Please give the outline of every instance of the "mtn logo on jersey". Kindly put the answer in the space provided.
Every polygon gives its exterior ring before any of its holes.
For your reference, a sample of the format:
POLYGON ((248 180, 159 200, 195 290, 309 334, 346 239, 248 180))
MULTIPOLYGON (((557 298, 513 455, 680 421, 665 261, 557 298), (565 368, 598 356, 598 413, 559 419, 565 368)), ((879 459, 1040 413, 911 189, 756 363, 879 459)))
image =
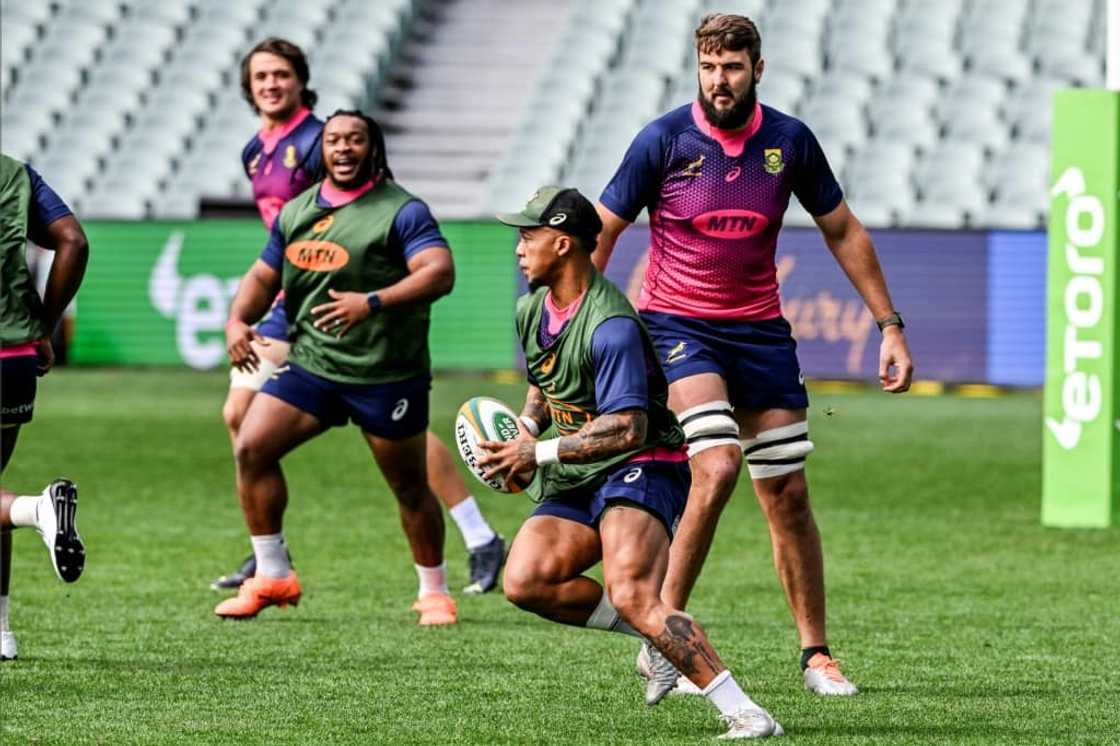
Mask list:
POLYGON ((749 210, 736 209, 712 210, 692 219, 692 226, 698 232, 709 237, 719 239, 739 239, 754 236, 764 231, 768 225, 769 219, 763 214, 749 210))
POLYGON ((334 242, 319 240, 304 240, 290 243, 285 251, 285 256, 289 262, 301 269, 316 272, 333 271, 346 265, 349 260, 349 254, 345 248, 334 242))
POLYGON ((763 164, 765 171, 771 174, 780 174, 784 169, 785 165, 781 148, 768 148, 764 150, 763 164))
POLYGON ((689 163, 681 172, 681 176, 692 177, 696 177, 701 176, 701 169, 703 165, 705 156, 702 153, 697 159, 689 163))

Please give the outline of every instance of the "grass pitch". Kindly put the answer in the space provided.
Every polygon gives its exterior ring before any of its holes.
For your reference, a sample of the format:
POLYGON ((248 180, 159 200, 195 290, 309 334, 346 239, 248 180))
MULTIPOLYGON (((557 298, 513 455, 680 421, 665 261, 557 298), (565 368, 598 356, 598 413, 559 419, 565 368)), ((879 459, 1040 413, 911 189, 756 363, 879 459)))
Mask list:
MULTIPOLYGON (((673 698, 646 709, 632 664, 637 644, 626 637, 556 626, 513 608, 499 594, 459 598, 461 623, 454 629, 418 629, 408 608, 417 583, 392 499, 355 429, 335 430, 300 449, 284 463, 291 494, 285 529, 306 594, 299 609, 267 610, 256 622, 222 622, 211 613, 220 596, 206 585, 249 553, 248 539, 235 501, 230 449, 219 417, 226 377, 178 371, 56 371, 42 382, 35 422, 27 428, 3 482, 8 489, 35 493, 58 474, 76 479, 81 491, 80 527, 89 551, 86 575, 72 587, 55 581, 39 538, 26 530, 16 532, 12 616, 22 657, 0 666, 0 742, 16 743, 709 743, 721 730, 712 707, 697 698, 673 698)), ((809 481, 826 548, 832 649, 863 693, 856 698, 825 700, 802 691, 794 629, 770 562, 768 534, 748 484, 743 483, 726 513, 691 609, 746 689, 778 717, 791 740, 801 743, 1120 743, 1114 654, 1120 635, 1115 583, 1120 573, 1120 531, 1055 531, 1039 527, 1040 399, 1029 393, 994 399, 895 397, 867 392, 814 395, 809 481)), ((472 395, 491 394, 519 406, 525 388, 478 377, 444 377, 433 388, 433 428, 447 438, 457 404, 472 395)), ((494 526, 510 539, 531 507, 523 498, 494 494, 476 484, 479 501, 494 526)), ((465 552, 455 526, 448 520, 447 554, 454 588, 466 584, 465 552)))

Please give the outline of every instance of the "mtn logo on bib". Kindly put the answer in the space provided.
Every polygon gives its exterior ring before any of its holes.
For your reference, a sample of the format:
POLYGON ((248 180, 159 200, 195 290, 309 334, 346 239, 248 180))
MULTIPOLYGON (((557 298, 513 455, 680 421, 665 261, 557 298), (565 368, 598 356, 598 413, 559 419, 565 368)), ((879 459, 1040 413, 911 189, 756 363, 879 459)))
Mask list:
POLYGON ((693 228, 700 233, 713 238, 724 239, 736 239, 750 237, 758 234, 765 230, 769 222, 766 216, 750 210, 728 209, 707 212, 695 217, 692 221, 693 228))
POLYGON ((289 262, 301 269, 317 272, 336 270, 346 265, 349 260, 349 254, 345 248, 335 242, 316 240, 305 240, 290 243, 285 251, 285 256, 289 262))

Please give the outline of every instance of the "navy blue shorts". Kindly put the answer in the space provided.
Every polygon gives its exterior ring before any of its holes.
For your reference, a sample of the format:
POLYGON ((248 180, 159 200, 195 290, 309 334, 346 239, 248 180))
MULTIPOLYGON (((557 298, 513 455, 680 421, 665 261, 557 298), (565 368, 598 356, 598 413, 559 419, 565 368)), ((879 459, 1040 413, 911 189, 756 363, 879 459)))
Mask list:
POLYGON ((789 323, 783 318, 755 322, 713 321, 657 312, 642 312, 640 316, 648 329, 669 382, 704 373, 717 373, 727 384, 731 406, 736 408, 753 409, 803 409, 808 407, 808 398, 789 323))
POLYGON ((4 426, 28 424, 32 419, 37 389, 38 355, 19 355, 0 359, 0 420, 4 426))
POLYGON ((644 510, 660 520, 671 538, 678 520, 684 509, 691 483, 688 462, 648 461, 623 463, 615 467, 601 486, 591 494, 577 490, 542 501, 531 515, 555 516, 596 528, 605 510, 613 503, 631 505, 644 510))
POLYGON ((312 373, 291 362, 280 368, 261 388, 261 392, 275 397, 315 417, 327 427, 343 426, 351 421, 372 435, 392 440, 403 440, 427 429, 429 420, 429 394, 431 378, 427 375, 405 381, 377 384, 355 384, 335 382, 312 373))
POLYGON ((265 318, 257 326, 257 331, 261 336, 282 341, 288 341, 288 323, 283 295, 274 302, 265 318))

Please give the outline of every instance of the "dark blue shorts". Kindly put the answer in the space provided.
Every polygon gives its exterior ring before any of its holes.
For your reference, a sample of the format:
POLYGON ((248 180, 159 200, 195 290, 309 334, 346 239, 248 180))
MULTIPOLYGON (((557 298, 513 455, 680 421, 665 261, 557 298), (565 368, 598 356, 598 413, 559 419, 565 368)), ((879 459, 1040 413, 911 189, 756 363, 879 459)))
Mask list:
POLYGON ((657 312, 642 312, 640 316, 648 329, 669 382, 704 373, 716 373, 724 379, 728 388, 730 402, 734 408, 757 409, 803 409, 808 407, 808 398, 789 323, 783 318, 755 322, 713 321, 657 312))
POLYGON ((265 317, 257 326, 258 333, 264 337, 284 341, 288 341, 288 324, 285 305, 283 296, 279 296, 274 303, 265 317))
POLYGON ((38 355, 19 355, 0 359, 0 423, 6 426, 28 424, 32 419, 37 389, 38 367, 38 355))
POLYGON ((539 504, 532 514, 558 517, 596 528, 607 507, 612 504, 628 504, 644 510, 660 520, 671 538, 678 520, 684 509, 691 483, 688 462, 652 461, 624 463, 616 466, 601 486, 591 494, 574 491, 546 500, 539 504))
POLYGON ((328 427, 342 426, 351 421, 372 435, 392 440, 401 440, 427 430, 429 418, 429 394, 431 379, 428 375, 404 381, 378 384, 355 384, 335 382, 314 374, 291 362, 280 368, 261 388, 261 392, 275 397, 315 417, 328 427))

